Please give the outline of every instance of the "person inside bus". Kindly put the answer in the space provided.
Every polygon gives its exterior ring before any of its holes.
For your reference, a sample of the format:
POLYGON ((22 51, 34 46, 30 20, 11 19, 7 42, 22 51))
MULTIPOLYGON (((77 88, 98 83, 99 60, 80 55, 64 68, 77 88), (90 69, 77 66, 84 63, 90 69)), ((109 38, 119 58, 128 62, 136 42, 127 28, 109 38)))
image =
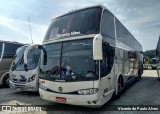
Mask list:
POLYGON ((64 78, 66 78, 74 75, 74 73, 71 69, 71 66, 68 65, 67 67, 63 69, 62 76, 64 78))

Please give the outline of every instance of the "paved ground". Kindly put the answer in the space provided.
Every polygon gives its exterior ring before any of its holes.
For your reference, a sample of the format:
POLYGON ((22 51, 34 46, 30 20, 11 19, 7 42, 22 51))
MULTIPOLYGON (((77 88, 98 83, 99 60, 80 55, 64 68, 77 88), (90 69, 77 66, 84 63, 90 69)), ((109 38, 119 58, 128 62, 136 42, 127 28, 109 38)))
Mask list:
MULTIPOLYGON (((116 113, 125 114, 131 113, 132 114, 143 113, 147 114, 160 113, 160 112, 154 111, 150 111, 146 112, 142 111, 134 111, 130 112, 126 111, 106 111, 107 108, 112 105, 159 105, 160 107, 160 83, 157 78, 157 71, 155 70, 145 70, 141 80, 133 84, 127 89, 124 92, 120 98, 120 99, 117 100, 113 99, 109 102, 105 104, 102 108, 98 109, 93 109, 81 107, 74 106, 70 105, 66 105, 56 104, 51 102, 45 101, 40 98, 38 93, 24 92, 16 92, 16 91, 9 88, 1 88, 0 91, 0 105, 8 104, 8 105, 12 104, 13 105, 25 105, 23 104, 30 105, 52 105, 53 107, 53 109, 57 110, 58 109, 60 111, 55 111, 53 112, 58 114, 63 113, 69 113, 67 114, 74 113, 107 113, 112 114, 116 113), (71 111, 65 111, 66 109, 71 111)), ((45 111, 40 113, 45 114, 46 114, 54 113, 50 111, 46 112, 45 111)), ((24 112, 29 114, 31 112, 24 112)), ((1 113, 6 113, 4 112, 0 112, 1 113)), ((12 112, 7 112, 10 113, 12 112)))

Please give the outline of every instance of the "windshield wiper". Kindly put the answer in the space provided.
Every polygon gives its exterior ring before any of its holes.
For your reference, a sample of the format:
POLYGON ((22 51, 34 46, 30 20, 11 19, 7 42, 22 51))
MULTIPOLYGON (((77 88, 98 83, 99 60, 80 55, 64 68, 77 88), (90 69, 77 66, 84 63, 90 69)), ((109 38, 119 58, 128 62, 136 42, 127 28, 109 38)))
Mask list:
POLYGON ((13 72, 17 67, 19 64, 23 64, 23 55, 17 62, 16 65, 13 61, 13 63, 14 64, 11 68, 13 72))

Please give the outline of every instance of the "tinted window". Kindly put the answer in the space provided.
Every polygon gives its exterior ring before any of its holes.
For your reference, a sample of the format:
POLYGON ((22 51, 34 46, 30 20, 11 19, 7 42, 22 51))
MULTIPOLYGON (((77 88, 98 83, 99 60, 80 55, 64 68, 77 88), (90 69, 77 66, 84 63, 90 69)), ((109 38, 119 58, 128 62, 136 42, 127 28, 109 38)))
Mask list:
POLYGON ((101 62, 101 77, 107 76, 107 75, 109 72, 109 67, 108 64, 109 63, 108 59, 109 61, 108 56, 109 55, 108 52, 106 43, 103 43, 102 47, 103 45, 103 58, 101 62))
POLYGON ((5 43, 4 57, 6 58, 10 58, 11 56, 11 58, 15 55, 16 51, 21 45, 15 44, 5 43))
POLYGON ((124 37, 126 37, 126 36, 124 32, 126 31, 124 31, 124 27, 116 18, 116 28, 117 36, 117 40, 123 43, 124 43, 124 37))
POLYGON ((55 19, 51 24, 46 35, 44 40, 47 40, 55 38, 60 38, 74 36, 88 34, 94 34, 99 33, 100 24, 101 14, 101 9, 100 7, 96 7, 96 8, 85 9, 85 10, 80 11, 69 14, 55 19))
POLYGON ((101 30, 102 34, 114 39, 115 37, 114 23, 114 16, 109 12, 105 10, 103 14, 102 25, 101 24, 102 28, 102 32, 101 30))

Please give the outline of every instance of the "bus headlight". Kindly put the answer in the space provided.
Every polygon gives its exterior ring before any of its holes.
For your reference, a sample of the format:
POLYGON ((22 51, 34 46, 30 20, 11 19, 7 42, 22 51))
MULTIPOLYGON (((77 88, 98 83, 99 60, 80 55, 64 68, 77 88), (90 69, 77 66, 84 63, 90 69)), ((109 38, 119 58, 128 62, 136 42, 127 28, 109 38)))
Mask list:
POLYGON ((77 92, 81 95, 89 95, 94 94, 98 92, 98 89, 96 88, 92 88, 94 89, 88 89, 80 90, 77 92))
POLYGON ((34 80, 35 80, 35 78, 36 74, 34 75, 28 79, 28 82, 30 82, 34 80))
POLYGON ((47 90, 47 86, 46 88, 45 86, 40 84, 39 88, 45 91, 47 90))

